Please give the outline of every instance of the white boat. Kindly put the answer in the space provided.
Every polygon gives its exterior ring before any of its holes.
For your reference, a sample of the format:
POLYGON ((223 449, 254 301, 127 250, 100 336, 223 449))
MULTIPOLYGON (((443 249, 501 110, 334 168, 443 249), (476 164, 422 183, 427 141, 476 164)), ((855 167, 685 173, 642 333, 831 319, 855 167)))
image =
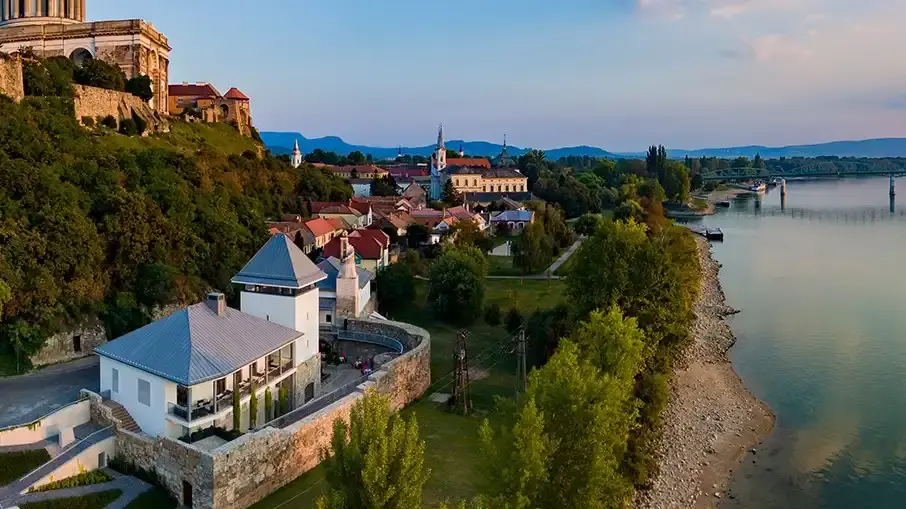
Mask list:
POLYGON ((766 192, 767 187, 765 183, 763 182, 755 182, 754 184, 749 187, 749 191, 753 192, 754 193, 762 193, 766 192))

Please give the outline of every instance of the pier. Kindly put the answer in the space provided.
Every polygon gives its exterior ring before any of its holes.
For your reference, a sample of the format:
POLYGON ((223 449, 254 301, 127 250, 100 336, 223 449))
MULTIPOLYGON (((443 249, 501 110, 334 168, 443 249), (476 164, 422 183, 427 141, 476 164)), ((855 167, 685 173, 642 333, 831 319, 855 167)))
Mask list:
POLYGON ((717 227, 709 228, 697 225, 682 224, 687 228, 694 233, 700 235, 709 240, 714 240, 723 241, 724 235, 721 229, 717 227))

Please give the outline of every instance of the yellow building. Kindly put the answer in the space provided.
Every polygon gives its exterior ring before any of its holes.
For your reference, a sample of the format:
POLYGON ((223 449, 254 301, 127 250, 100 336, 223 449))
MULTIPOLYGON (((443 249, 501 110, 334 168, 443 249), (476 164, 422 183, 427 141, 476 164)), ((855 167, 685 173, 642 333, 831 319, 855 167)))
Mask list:
POLYGON ((528 191, 527 182, 527 177, 514 168, 453 167, 447 166, 446 173, 459 193, 520 193, 528 191))

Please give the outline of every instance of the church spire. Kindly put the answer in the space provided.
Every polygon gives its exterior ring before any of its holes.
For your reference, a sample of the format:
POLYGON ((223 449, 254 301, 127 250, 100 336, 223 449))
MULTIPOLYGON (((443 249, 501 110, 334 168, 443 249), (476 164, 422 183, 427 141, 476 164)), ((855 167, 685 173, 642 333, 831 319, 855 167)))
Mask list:
POLYGON ((439 126, 437 144, 437 149, 445 149, 444 141, 443 128, 442 122, 439 126))
POLYGON ((462 143, 460 143, 459 150, 459 154, 461 158, 464 157, 464 152, 462 143))
POLYGON ((502 153, 502 157, 505 157, 507 154, 507 147, 506 134, 504 134, 503 139, 502 153))
POLYGON ((295 139, 294 146, 291 157, 291 163, 294 168, 298 168, 302 164, 303 160, 302 152, 299 147, 298 140, 299 139, 295 139))

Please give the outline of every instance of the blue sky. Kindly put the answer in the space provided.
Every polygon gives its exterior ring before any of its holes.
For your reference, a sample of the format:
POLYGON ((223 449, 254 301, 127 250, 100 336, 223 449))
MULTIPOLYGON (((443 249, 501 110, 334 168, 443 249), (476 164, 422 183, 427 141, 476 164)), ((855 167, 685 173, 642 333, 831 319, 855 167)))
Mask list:
POLYGON ((429 0, 87 0, 90 20, 140 18, 152 23, 169 38, 171 46, 170 82, 211 81, 223 91, 235 85, 252 98, 253 118, 260 130, 298 131, 308 137, 337 135, 353 143, 388 146, 432 144, 438 123, 443 121, 448 138, 497 141, 504 135, 516 146, 548 148, 585 143, 616 151, 641 150, 650 143, 662 143, 674 149, 753 144, 779 145, 906 135, 906 0, 460 0, 454 3, 429 0))

